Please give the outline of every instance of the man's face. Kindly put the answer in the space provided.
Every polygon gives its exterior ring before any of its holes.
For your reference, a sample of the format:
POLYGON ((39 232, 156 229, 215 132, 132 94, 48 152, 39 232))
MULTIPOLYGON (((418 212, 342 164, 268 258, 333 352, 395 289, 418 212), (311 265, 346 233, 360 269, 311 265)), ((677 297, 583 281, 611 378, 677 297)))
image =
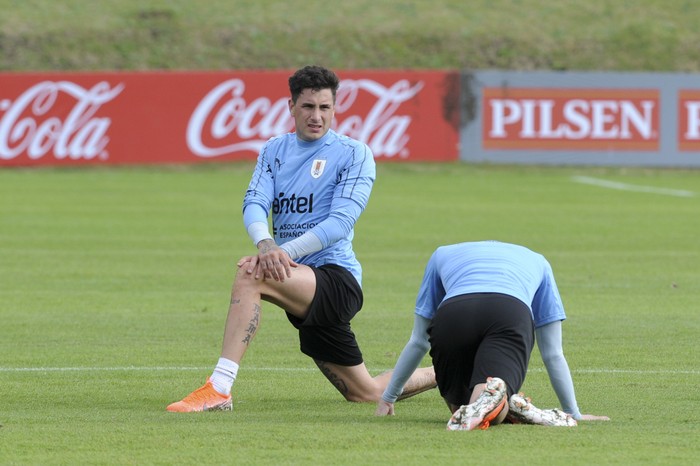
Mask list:
POLYGON ((323 89, 316 91, 309 89, 304 89, 299 96, 295 104, 289 99, 289 109, 295 121, 296 133, 299 138, 305 141, 313 141, 318 139, 325 135, 330 128, 335 109, 333 99, 332 91, 329 89, 323 89))

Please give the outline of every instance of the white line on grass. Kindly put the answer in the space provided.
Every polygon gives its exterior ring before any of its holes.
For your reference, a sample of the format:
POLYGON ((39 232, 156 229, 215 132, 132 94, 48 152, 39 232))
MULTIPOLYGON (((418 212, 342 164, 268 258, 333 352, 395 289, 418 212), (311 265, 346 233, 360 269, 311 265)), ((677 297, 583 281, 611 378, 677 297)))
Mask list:
MULTIPOLYGON (((636 374, 640 375, 655 374, 678 375, 684 374, 687 375, 700 375, 700 370, 676 370, 672 369, 662 370, 643 370, 621 369, 591 368, 585 369, 572 369, 571 372, 574 373, 606 374, 636 374)), ((529 372, 546 372, 544 368, 537 368, 535 369, 528 369, 529 372)))
MULTIPOLYGON (((30 367, 12 368, 0 367, 0 372, 87 372, 98 371, 107 372, 130 371, 197 371, 212 370, 214 367, 197 367, 187 366, 183 367, 171 366, 122 366, 116 367, 30 367)), ((245 370, 260 371, 294 372, 311 371, 318 370, 314 368, 276 368, 254 367, 246 367, 245 370)))
MULTIPOLYGON (((212 370, 212 367, 174 366, 115 366, 111 367, 0 367, 0 373, 19 372, 107 372, 130 371, 203 371, 212 370)), ((681 374, 696 375, 700 375, 700 370, 673 370, 675 369, 652 370, 612 369, 604 368, 587 368, 583 369, 574 369, 570 372, 577 373, 608 374, 658 374, 677 375, 681 374)), ((291 372, 308 372, 317 371, 318 369, 311 367, 302 368, 300 367, 245 367, 241 370, 250 371, 291 372)), ((544 372, 545 368, 530 368, 528 372, 544 372)), ((391 369, 381 369, 378 371, 385 371, 391 369)))
POLYGON ((572 180, 576 182, 586 184, 613 189, 628 191, 641 192, 681 197, 694 197, 695 193, 691 191, 652 187, 651 186, 635 185, 620 182, 616 182, 602 179, 584 176, 573 176, 572 180))

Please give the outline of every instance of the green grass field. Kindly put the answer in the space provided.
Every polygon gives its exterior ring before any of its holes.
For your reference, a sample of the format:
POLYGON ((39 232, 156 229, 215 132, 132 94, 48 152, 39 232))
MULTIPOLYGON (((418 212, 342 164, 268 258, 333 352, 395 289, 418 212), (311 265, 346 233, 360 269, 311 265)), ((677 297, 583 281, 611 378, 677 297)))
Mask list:
MULTIPOLYGON (((414 299, 426 260, 437 245, 467 240, 496 239, 524 244, 546 255, 552 263, 569 317, 564 326, 565 346, 582 412, 611 416, 612 422, 583 424, 571 429, 501 425, 481 432, 445 432, 449 413, 435 390, 398 404, 396 417, 375 418, 373 404, 347 404, 299 350, 294 330, 278 308, 264 305, 262 326, 243 363, 234 391, 235 412, 177 415, 165 412, 165 406, 200 385, 212 370, 218 356, 235 260, 253 250, 241 222, 240 203, 253 165, 245 164, 156 168, 1 170, 0 178, 0 464, 470 464, 486 461, 520 464, 698 464, 700 296, 700 179, 694 171, 502 167, 460 164, 380 164, 372 200, 356 228, 356 250, 364 266, 365 307, 353 322, 369 368, 374 374, 392 367, 410 332, 414 299), (623 183, 618 190, 577 181, 576 176, 623 183)), ((540 406, 556 406, 556 400, 536 350, 524 388, 540 406)))
MULTIPOLYGON (((411 330, 413 303, 426 260, 437 245, 467 240, 496 239, 524 244, 546 255, 552 263, 569 317, 564 326, 565 349, 583 412, 611 416, 612 422, 582 424, 572 430, 502 425, 482 432, 447 433, 444 429, 449 413, 435 390, 398 404, 395 418, 374 418, 374 405, 346 403, 298 348, 297 336, 279 309, 265 305, 261 329, 245 359, 234 390, 235 412, 180 416, 165 412, 165 406, 203 383, 217 360, 236 259, 254 250, 241 225, 240 202, 252 168, 248 163, 191 167, 0 170, 0 465, 151 464, 321 465, 470 464, 487 461, 508 464, 698 464, 700 357, 700 178, 697 171, 508 167, 459 164, 382 164, 370 205, 357 226, 355 248, 364 266, 365 307, 353 322, 368 366, 375 374, 392 367, 411 330), (620 182, 615 190, 595 183, 620 182)), ((688 0, 592 0, 588 2, 536 0, 335 2, 262 0, 197 2, 152 0, 0 0, 0 71, 277 69, 317 62, 333 68, 571 70, 697 72, 700 68, 699 3, 688 0)), ((536 351, 524 388, 539 406, 556 406, 556 400, 536 351)))

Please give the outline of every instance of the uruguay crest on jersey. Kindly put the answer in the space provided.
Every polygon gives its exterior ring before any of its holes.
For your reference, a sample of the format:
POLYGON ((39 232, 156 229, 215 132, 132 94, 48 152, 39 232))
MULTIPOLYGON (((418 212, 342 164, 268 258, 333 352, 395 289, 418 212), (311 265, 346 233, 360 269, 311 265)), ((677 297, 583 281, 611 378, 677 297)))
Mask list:
POLYGON ((326 163, 326 159, 315 159, 312 164, 311 171, 311 176, 314 178, 318 178, 322 175, 326 163))

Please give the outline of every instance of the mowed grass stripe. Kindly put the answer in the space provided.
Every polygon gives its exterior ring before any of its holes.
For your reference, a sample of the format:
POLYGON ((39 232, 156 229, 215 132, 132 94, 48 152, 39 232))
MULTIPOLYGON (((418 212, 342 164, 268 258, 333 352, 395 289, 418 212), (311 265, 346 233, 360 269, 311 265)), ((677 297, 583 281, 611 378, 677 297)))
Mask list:
MULTIPOLYGON (((173 366, 126 366, 122 367, 10 367, 0 367, 0 372, 90 372, 101 371, 105 372, 146 371, 212 371, 212 366, 193 367, 173 366)), ((571 369, 571 373, 592 374, 629 374, 648 375, 655 374, 678 375, 700 375, 700 370, 633 370, 598 368, 571 369)), ((318 368, 308 367, 254 367, 246 366, 244 371, 281 372, 317 372, 318 368)), ((538 373, 547 372, 542 368, 529 368, 527 372, 538 373)), ((385 368, 383 369, 375 369, 371 372, 384 372, 393 368, 385 368)))
MULTIPOLYGON (((234 389, 235 412, 177 417, 164 408, 202 384, 217 361, 236 260, 254 249, 242 226, 240 204, 253 164, 233 164, 214 167, 0 171, 0 464, 189 464, 205 462, 211 464, 418 464, 428 458, 438 464, 464 464, 464 457, 487 458, 497 451, 501 462, 575 464, 696 464, 698 414, 687 407, 697 405, 700 318, 699 199, 600 188, 570 181, 572 176, 587 176, 631 184, 700 192, 700 179, 695 171, 599 168, 519 167, 456 164, 380 164, 372 201, 356 226, 355 248, 364 268, 365 305, 352 324, 372 375, 392 367, 410 334, 417 291, 427 259, 438 244, 491 238, 523 244, 546 255, 553 265, 568 317, 564 330, 564 350, 574 376, 581 411, 611 416, 612 422, 561 430, 508 426, 454 436, 444 430, 449 414, 436 389, 397 404, 397 416, 376 419, 373 404, 348 404, 309 359, 300 353, 297 333, 280 310, 264 304, 259 332, 244 360, 234 389)), ((558 403, 539 355, 534 350, 523 390, 537 405, 554 408, 558 403)))

